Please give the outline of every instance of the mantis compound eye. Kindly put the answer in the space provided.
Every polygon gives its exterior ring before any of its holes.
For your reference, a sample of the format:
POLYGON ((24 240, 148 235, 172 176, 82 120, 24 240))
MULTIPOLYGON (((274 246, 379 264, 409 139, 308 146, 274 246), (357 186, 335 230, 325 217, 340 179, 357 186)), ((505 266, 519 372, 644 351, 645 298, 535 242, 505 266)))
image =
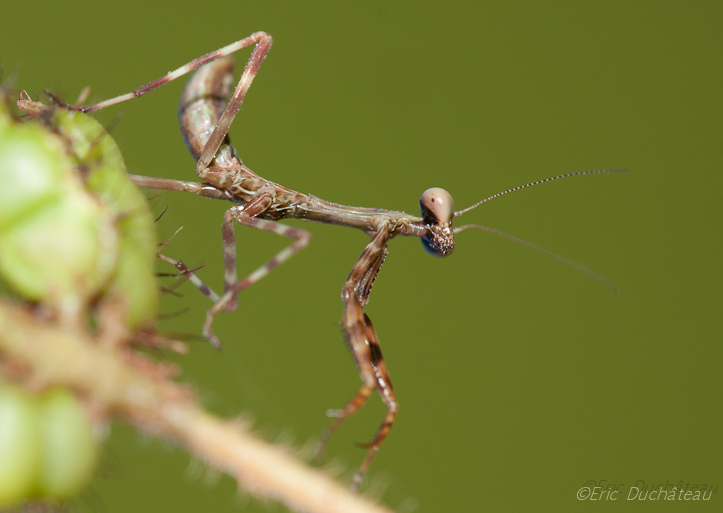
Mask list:
POLYGON ((445 226, 451 223, 454 213, 454 202, 450 193, 441 188, 436 187, 425 190, 421 197, 420 205, 424 222, 429 225, 440 225, 445 226))
POLYGON ((446 190, 439 188, 430 188, 423 193, 420 202, 422 217, 424 223, 428 229, 426 236, 422 237, 422 243, 426 250, 435 256, 447 256, 454 250, 454 236, 451 226, 454 215, 454 203, 452 197, 446 190))

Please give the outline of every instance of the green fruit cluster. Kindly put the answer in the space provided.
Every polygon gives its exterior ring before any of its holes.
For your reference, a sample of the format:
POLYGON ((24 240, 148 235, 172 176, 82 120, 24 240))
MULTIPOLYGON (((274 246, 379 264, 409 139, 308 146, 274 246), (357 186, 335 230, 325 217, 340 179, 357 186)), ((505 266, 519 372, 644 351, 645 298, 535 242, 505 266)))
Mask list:
POLYGON ((91 426, 74 396, 64 390, 52 390, 39 397, 14 387, 0 386, 0 507, 11 506, 26 498, 51 498, 57 500, 67 499, 77 494, 90 481, 97 459, 98 445, 92 434, 91 426))
POLYGON ((0 189, 0 277, 22 296, 31 301, 42 301, 61 314, 81 315, 100 300, 120 306, 122 322, 130 328, 153 322, 158 312, 158 290, 153 269, 156 253, 155 225, 145 198, 130 181, 119 149, 102 125, 89 116, 61 109, 53 109, 38 102, 22 99, 17 103, 31 119, 21 123, 13 118, 4 96, 0 91, 0 181, 3 185, 0 189))

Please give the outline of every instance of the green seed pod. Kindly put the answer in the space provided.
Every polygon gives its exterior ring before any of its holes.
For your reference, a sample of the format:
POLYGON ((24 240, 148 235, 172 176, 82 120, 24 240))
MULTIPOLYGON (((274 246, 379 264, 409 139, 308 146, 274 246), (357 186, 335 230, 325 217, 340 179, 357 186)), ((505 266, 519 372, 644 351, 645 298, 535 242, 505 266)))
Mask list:
POLYGON ((34 397, 20 389, 0 386, 0 507, 12 506, 21 500, 28 497, 34 490, 36 480, 41 464, 41 453, 38 405, 34 397))
POLYGON ((76 314, 109 281, 116 266, 119 241, 110 216, 105 212, 103 205, 87 193, 64 149, 63 143, 40 123, 30 122, 22 124, 7 122, 9 115, 6 111, 0 113, 5 119, 0 134, 0 178, 3 184, 0 203, 0 275, 20 294, 33 301, 45 300, 62 312, 76 314))
POLYGON ((111 226, 98 216, 98 206, 84 194, 69 194, 70 200, 48 202, 33 213, 7 227, 0 236, 0 270, 9 282, 28 298, 34 300, 48 299, 64 312, 79 311, 92 295, 108 280, 116 262, 109 258, 114 256, 118 243, 115 239, 111 226))
POLYGON ((22 500, 38 497, 64 500, 74 496, 86 486, 92 477, 97 460, 98 444, 93 436, 91 426, 75 397, 67 391, 57 389, 38 397, 17 388, 0 385, 0 507, 12 506, 22 500))
POLYGON ((63 390, 52 390, 41 399, 39 421, 42 458, 37 478, 37 493, 41 496, 62 500, 72 497, 82 490, 91 479, 97 459, 98 450, 97 443, 93 436, 91 426, 74 396, 63 390))
POLYGON ((155 319, 158 308, 158 295, 154 267, 156 256, 156 243, 155 224, 145 197, 128 178, 126 169, 120 150, 114 140, 96 120, 86 115, 59 110, 53 116, 59 134, 72 144, 72 153, 77 160, 77 165, 83 167, 86 175, 86 187, 102 200, 114 217, 116 228, 120 235, 118 262, 115 273, 106 295, 112 300, 121 299, 126 305, 127 314, 126 323, 132 328, 155 319))
POLYGON ((0 189, 0 231, 9 224, 31 213, 45 203, 53 200, 59 196, 58 185, 64 175, 70 173, 70 162, 64 155, 62 146, 45 132, 32 125, 16 125, 10 122, 10 116, 1 107, 4 103, 0 102, 0 120, 4 121, 0 126, 0 174, 3 180, 3 185, 0 189))

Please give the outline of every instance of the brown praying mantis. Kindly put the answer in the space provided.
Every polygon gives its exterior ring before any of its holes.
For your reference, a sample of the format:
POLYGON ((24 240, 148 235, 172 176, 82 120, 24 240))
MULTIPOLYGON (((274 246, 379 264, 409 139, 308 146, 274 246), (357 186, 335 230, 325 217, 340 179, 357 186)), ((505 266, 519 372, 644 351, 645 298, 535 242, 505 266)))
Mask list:
POLYGON ((352 268, 342 289, 344 308, 342 325, 346 341, 354 358, 363 384, 351 401, 343 408, 326 412, 335 420, 322 438, 321 447, 344 420, 359 410, 375 389, 388 409, 383 422, 372 441, 365 446, 370 450, 353 480, 352 489, 357 490, 366 471, 394 423, 398 406, 374 326, 364 310, 373 285, 388 252, 387 243, 396 236, 418 236, 428 252, 436 256, 446 256, 454 251, 454 236, 465 229, 474 228, 497 234, 566 263, 615 289, 608 279, 582 265, 512 236, 484 226, 471 224, 453 228, 453 220, 484 203, 507 193, 538 184, 567 177, 593 173, 626 172, 619 169, 603 169, 570 173, 526 184, 488 197, 463 210, 455 211, 451 195, 442 188, 428 188, 421 196, 421 218, 403 212, 341 205, 289 189, 261 177, 244 165, 229 142, 227 133, 272 43, 272 38, 264 32, 257 33, 196 59, 129 93, 90 106, 66 105, 49 93, 57 106, 86 113, 108 107, 142 95, 195 70, 184 89, 179 106, 179 120, 186 145, 197 160, 196 173, 202 183, 131 175, 131 179, 140 187, 174 191, 183 191, 210 198, 227 200, 236 203, 225 212, 222 229, 224 252, 224 291, 222 295, 215 293, 181 262, 164 256, 192 281, 214 304, 208 312, 203 328, 204 336, 218 349, 221 343, 211 330, 214 317, 220 311, 234 311, 238 304, 238 294, 306 246, 311 238, 308 231, 275 222, 288 218, 353 227, 363 230, 371 239, 352 268), (294 241, 266 263, 241 280, 237 280, 234 222, 289 238, 294 241), (234 62, 230 54, 255 44, 250 58, 232 95, 228 98, 233 79, 234 62))

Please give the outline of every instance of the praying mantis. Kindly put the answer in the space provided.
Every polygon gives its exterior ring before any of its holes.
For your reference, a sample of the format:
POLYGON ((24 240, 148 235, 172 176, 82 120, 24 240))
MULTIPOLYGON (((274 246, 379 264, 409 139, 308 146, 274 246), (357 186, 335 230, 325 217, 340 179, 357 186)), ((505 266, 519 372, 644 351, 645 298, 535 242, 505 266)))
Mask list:
POLYGON ((464 209, 455 211, 451 193, 437 187, 428 189, 420 196, 421 217, 384 209, 347 206, 323 200, 312 195, 300 193, 263 178, 244 165, 228 139, 228 132, 260 67, 271 48, 273 38, 265 32, 257 32, 245 38, 198 58, 131 92, 88 106, 66 104, 50 94, 57 106, 86 113, 106 108, 143 95, 195 70, 185 87, 179 105, 179 120, 186 145, 197 161, 196 173, 201 182, 197 182, 130 175, 136 185, 147 188, 188 192, 209 198, 227 200, 234 203, 224 214, 222 229, 224 253, 224 293, 218 295, 181 262, 162 256, 182 272, 214 303, 208 312, 203 327, 204 336, 218 349, 222 346, 211 328, 217 312, 236 310, 240 292, 261 279, 309 244, 310 234, 306 230, 281 224, 276 221, 291 218, 356 228, 368 233, 370 240, 353 266, 343 286, 341 295, 344 305, 342 324, 345 339, 357 365, 362 384, 355 396, 342 408, 328 411, 327 415, 335 419, 322 438, 321 447, 341 423, 360 409, 375 389, 388 410, 373 440, 365 446, 370 450, 352 481, 352 490, 358 490, 363 477, 388 434, 397 416, 398 405, 374 325, 364 310, 376 278, 387 256, 389 240, 397 236, 411 236, 420 238, 425 249, 434 256, 442 257, 451 254, 455 247, 455 235, 469 228, 481 229, 502 236, 553 257, 613 287, 609 280, 584 266, 505 233, 481 225, 471 224, 453 227, 454 219, 499 196, 534 185, 567 177, 597 173, 626 172, 620 169, 602 169, 569 173, 522 185, 488 197, 464 209), (289 238, 293 241, 267 262, 240 281, 236 275, 235 223, 289 238), (252 54, 230 98, 229 94, 233 79, 234 63, 231 54, 253 45, 252 54))

